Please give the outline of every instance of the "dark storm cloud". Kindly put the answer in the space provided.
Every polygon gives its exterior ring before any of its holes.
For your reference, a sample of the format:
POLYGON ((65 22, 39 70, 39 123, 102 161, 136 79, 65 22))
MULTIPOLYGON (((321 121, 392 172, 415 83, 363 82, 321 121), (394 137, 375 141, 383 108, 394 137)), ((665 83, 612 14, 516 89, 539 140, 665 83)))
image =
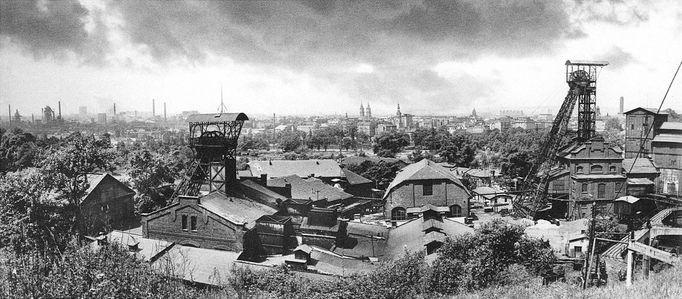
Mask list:
POLYGON ((465 56, 474 57, 482 53, 525 55, 551 49, 555 42, 574 32, 561 2, 515 1, 480 2, 476 1, 427 1, 399 1, 375 2, 353 1, 206 1, 191 2, 183 1, 131 1, 115 2, 125 21, 125 30, 133 42, 147 46, 153 56, 162 61, 174 56, 192 59, 201 59, 208 52, 224 54, 243 62, 277 64, 298 67, 319 63, 357 61, 375 64, 394 64, 396 60, 406 59, 408 63, 422 63, 465 56))
POLYGON ((89 34, 85 28, 84 18, 89 14, 88 10, 76 1, 71 0, 59 1, 19 0, 2 0, 0 4, 0 37, 4 37, 28 50, 36 57, 44 57, 50 55, 61 55, 69 51, 81 55, 85 61, 91 62, 98 61, 106 46, 106 41, 103 37, 102 24, 96 20, 94 34, 89 34))

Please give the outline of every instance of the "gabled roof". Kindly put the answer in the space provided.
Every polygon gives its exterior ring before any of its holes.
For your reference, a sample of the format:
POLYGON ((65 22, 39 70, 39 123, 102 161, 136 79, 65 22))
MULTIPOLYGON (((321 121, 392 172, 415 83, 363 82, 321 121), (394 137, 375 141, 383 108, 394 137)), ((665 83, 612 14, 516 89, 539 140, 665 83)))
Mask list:
POLYGON ((103 174, 87 174, 87 179, 90 185, 88 189, 86 190, 83 198, 82 203, 86 201, 92 192, 102 183, 108 180, 113 180, 115 184, 126 190, 130 193, 135 193, 135 191, 117 179, 113 176, 107 173, 103 174))
POLYGON ((657 113, 658 109, 656 108, 650 108, 638 107, 624 112, 623 114, 627 114, 626 115, 636 111, 643 111, 652 114, 657 114, 665 115, 669 114, 665 111, 663 111, 663 110, 657 113))
POLYGON ((623 159, 622 164, 623 169, 629 174, 655 174, 659 172, 649 159, 640 157, 635 160, 634 158, 629 158, 623 159), (634 168, 633 166, 634 163, 634 168))
POLYGON ((372 181, 360 175, 345 168, 342 169, 342 170, 346 178, 346 179, 350 185, 356 185, 363 184, 372 183, 372 181))
POLYGON ((424 180, 448 180, 468 191, 461 182, 452 172, 437 164, 427 159, 424 159, 419 162, 408 165, 397 173, 395 179, 391 182, 386 191, 384 197, 385 199, 392 190, 402 183, 407 181, 424 180))
POLYGON ((239 225, 244 225, 250 229, 254 227, 257 219, 265 215, 271 215, 277 213, 276 209, 260 203, 235 197, 230 197, 221 191, 215 191, 200 198, 199 206, 203 207, 207 210, 221 217, 226 220, 239 225))
POLYGON ((325 199, 329 201, 334 201, 346 199, 354 196, 330 185, 329 185, 316 178, 303 179, 295 175, 288 175, 290 176, 281 177, 268 180, 267 185, 273 187, 283 187, 287 184, 291 184, 291 197, 294 199, 310 199, 314 201, 325 199))

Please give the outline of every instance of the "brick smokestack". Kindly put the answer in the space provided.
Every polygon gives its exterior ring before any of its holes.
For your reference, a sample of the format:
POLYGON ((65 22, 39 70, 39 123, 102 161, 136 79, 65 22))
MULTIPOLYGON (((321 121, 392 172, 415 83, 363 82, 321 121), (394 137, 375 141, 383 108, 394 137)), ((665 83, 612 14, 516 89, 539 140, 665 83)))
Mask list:
POLYGON ((155 117, 155 99, 153 99, 152 102, 152 107, 153 105, 152 109, 153 117, 155 117))
POLYGON ((61 106, 61 101, 58 101, 58 119, 60 119, 61 121, 62 117, 61 106))
POLYGON ((164 107, 163 105, 164 109, 164 123, 167 119, 166 108, 166 102, 164 102, 164 107))

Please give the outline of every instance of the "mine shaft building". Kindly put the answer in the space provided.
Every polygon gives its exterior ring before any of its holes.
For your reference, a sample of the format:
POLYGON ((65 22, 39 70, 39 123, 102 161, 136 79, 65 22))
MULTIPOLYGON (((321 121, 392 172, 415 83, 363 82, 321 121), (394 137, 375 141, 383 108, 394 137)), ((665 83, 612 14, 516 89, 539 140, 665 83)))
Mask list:
POLYGON ((557 154, 559 161, 568 171, 569 176, 568 183, 569 187, 567 200, 560 201, 558 200, 553 203, 554 214, 570 219, 591 217, 593 213, 592 208, 594 202, 596 208, 605 212, 613 212, 613 204, 614 200, 626 194, 626 178, 623 174, 622 165, 622 150, 617 146, 608 145, 601 136, 596 136, 585 142, 575 143, 564 148, 557 154))

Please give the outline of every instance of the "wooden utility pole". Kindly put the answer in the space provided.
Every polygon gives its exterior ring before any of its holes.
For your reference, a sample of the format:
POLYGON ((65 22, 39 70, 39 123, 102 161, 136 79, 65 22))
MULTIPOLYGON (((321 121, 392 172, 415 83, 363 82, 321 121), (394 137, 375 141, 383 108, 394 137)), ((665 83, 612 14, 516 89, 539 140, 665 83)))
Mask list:
MULTIPOLYGON (((633 265, 633 250, 632 250, 628 248, 627 253, 627 259, 626 280, 626 287, 630 287, 632 285, 633 265)), ((631 232, 629 236, 629 244, 633 244, 633 239, 634 232, 631 232)))
POLYGON ((588 249, 584 263, 583 272, 584 270, 583 277, 583 289, 586 289, 587 286, 587 282, 590 277, 590 262, 592 257, 594 253, 595 241, 595 230, 596 208, 596 204, 594 201, 592 204, 592 217, 590 233, 589 240, 588 249))

